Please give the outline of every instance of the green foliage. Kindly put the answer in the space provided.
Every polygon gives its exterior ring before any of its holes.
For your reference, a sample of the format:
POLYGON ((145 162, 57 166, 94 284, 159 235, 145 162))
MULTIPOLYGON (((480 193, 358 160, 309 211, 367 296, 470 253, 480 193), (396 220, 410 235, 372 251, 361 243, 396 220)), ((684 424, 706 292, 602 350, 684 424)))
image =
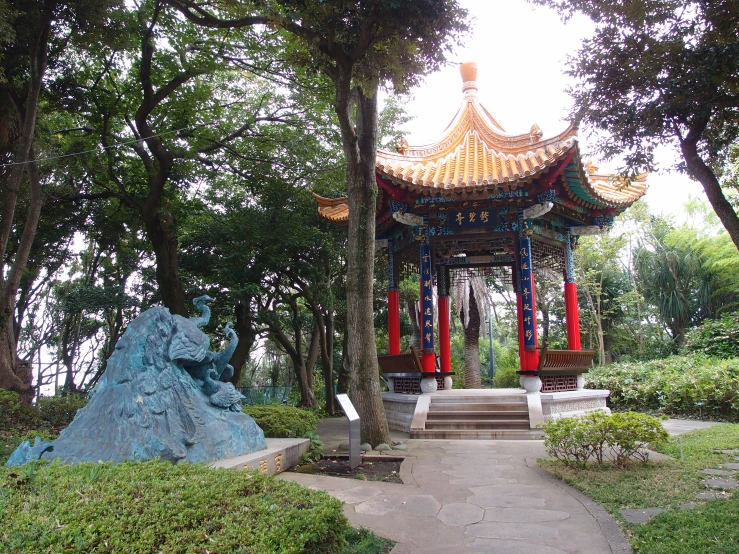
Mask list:
POLYGON ((354 529, 356 528, 350 528, 345 535, 347 544, 342 551, 342 554, 372 554, 390 552, 395 543, 391 540, 385 539, 364 528, 354 529))
POLYGON ((37 407, 42 418, 49 422, 55 427, 66 427, 74 418, 78 410, 86 405, 89 399, 86 395, 80 394, 71 394, 63 396, 43 397, 38 399, 37 407))
POLYGON ((659 419, 643 414, 633 412, 617 413, 607 415, 603 412, 593 412, 580 417, 564 418, 548 421, 543 427, 545 434, 545 447, 549 455, 559 460, 569 467, 578 468, 586 467, 588 461, 593 460, 600 464, 611 458, 616 466, 623 467, 632 458, 647 463, 648 453, 644 443, 655 444, 666 440, 668 436, 659 419))
POLYGON ((322 492, 313 491, 293 483, 246 471, 218 470, 198 465, 155 462, 130 462, 117 465, 105 464, 70 465, 35 463, 18 470, 0 469, 0 505, 3 509, 3 535, 0 552, 77 553, 103 552, 110 553, 148 552, 217 553, 320 553, 341 552, 349 528, 340 503, 322 492))
POLYGON ((646 362, 622 363, 592 368, 586 376, 586 388, 611 390, 610 401, 612 407, 619 410, 651 411, 684 416, 706 416, 734 421, 739 419, 739 357, 724 360, 695 355, 687 355, 646 362))
POLYGON ((43 424, 39 412, 32 407, 22 404, 18 393, 0 388, 0 431, 14 431, 32 428, 43 424))
POLYGON ((290 406, 272 404, 270 405, 248 406, 244 408, 244 412, 250 415, 263 430, 266 437, 275 438, 286 438, 305 437, 310 433, 314 433, 320 418, 312 411, 290 406))
POLYGON ((303 457, 302 461, 312 463, 319 461, 323 456, 323 443, 316 432, 308 432, 304 437, 310 439, 309 450, 303 457))
POLYGON ((715 320, 706 320, 697 328, 688 333, 685 348, 689 352, 700 353, 709 356, 723 358, 739 357, 739 312, 724 314, 715 320))

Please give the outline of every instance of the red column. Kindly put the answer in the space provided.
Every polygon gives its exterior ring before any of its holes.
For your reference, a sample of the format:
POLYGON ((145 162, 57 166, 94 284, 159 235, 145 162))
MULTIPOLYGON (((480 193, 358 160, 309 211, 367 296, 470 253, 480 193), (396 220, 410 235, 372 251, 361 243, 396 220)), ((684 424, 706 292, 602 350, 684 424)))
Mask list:
POLYGON ((399 294, 397 290, 388 290, 388 330, 389 354, 394 355, 400 354, 400 317, 399 294))
POLYGON ((440 370, 444 372, 451 371, 450 339, 449 310, 449 297, 439 297, 438 302, 439 343, 440 359, 440 370))
POLYGON ((579 313, 576 282, 565 282, 564 286, 566 318, 567 340, 569 350, 581 350, 580 334, 579 313))
POLYGON ((566 325, 568 345, 568 350, 581 350, 580 336, 579 313, 577 291, 575 279, 574 259, 572 250, 573 239, 568 228, 564 244, 565 265, 564 272, 564 286, 566 318, 566 325))

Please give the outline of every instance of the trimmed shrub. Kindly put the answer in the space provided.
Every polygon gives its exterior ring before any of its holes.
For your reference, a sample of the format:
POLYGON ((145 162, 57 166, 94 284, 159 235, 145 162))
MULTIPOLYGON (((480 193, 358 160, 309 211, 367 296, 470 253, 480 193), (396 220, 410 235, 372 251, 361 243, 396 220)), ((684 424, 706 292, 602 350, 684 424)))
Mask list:
POLYGON ((592 459, 601 464, 610 459, 618 466, 624 466, 631 458, 647 463, 648 453, 644 445, 648 443, 656 444, 666 440, 668 436, 659 419, 648 415, 631 412, 608 414, 602 412, 593 412, 583 416, 550 420, 543 427, 545 434, 545 447, 549 455, 561 461, 569 467, 582 468, 592 459))
POLYGON ((267 405, 248 406, 244 408, 244 412, 251 416, 262 429, 266 437, 273 438, 297 438, 304 437, 309 433, 314 433, 320 418, 312 411, 284 405, 271 404, 267 405))
POLYGON ((739 420, 739 357, 724 360, 697 355, 686 355, 638 363, 621 363, 591 368, 586 377, 586 388, 611 390, 610 404, 613 409, 657 412, 675 415, 704 416, 733 421, 739 420))
POLYGON ((245 471, 211 469, 201 465, 155 462, 140 463, 63 465, 38 462, 14 471, 0 468, 0 502, 3 512, 0 552, 75 553, 103 552, 112 554, 137 552, 220 553, 341 553, 349 527, 340 502, 321 492, 311 490, 291 482, 245 471))
POLYGON ((38 399, 37 406, 42 418, 49 422, 55 427, 65 427, 69 425, 74 418, 78 410, 86 405, 89 399, 86 395, 78 394, 70 394, 65 396, 42 397, 38 399))
POLYGON ((716 320, 706 320, 698 327, 688 333, 685 347, 685 351, 699 353, 709 356, 723 358, 739 357, 739 312, 724 314, 716 320))

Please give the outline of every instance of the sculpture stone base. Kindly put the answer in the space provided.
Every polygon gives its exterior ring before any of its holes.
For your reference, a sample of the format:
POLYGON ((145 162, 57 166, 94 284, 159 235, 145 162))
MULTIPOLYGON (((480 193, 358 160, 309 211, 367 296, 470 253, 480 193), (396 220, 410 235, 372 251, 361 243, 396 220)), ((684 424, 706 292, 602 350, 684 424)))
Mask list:
POLYGON ((420 382, 420 386, 422 393, 426 393, 437 392, 438 384, 435 378, 422 378, 420 382))

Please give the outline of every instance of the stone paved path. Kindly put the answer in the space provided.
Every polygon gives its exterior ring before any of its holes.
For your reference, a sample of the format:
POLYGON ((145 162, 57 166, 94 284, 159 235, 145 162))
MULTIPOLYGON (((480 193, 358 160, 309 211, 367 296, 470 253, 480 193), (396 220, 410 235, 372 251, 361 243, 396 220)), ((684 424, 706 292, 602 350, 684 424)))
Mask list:
POLYGON ((434 441, 408 440, 408 456, 400 469, 404 484, 360 481, 333 477, 287 473, 283 477, 326 492, 345 502, 345 513, 352 523, 364 526, 398 542, 392 554, 490 553, 503 554, 604 554, 629 552, 627 544, 614 521, 601 509, 575 491, 552 478, 536 466, 535 458, 545 456, 542 441, 434 441))

